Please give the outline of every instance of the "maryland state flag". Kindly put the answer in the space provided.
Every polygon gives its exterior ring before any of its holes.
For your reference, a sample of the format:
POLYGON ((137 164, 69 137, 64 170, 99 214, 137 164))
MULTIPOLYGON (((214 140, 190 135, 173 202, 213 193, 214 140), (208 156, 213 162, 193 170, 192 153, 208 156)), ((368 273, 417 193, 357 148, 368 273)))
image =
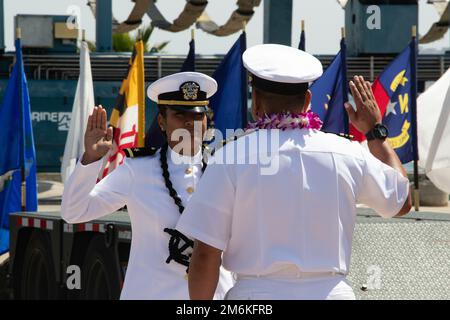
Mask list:
POLYGON ((124 149, 135 147, 144 147, 145 117, 145 90, 144 67, 144 46, 142 41, 138 41, 135 46, 132 56, 129 62, 129 66, 126 79, 122 83, 115 105, 110 118, 110 124, 113 128, 113 147, 108 154, 107 162, 101 173, 101 179, 115 169, 118 165, 122 164, 125 156, 124 149))
POLYGON ((348 101, 347 71, 346 62, 346 50, 345 37, 341 41, 341 49, 334 59, 325 71, 322 76, 311 85, 310 90, 312 93, 311 110, 317 114, 323 122, 322 131, 340 134, 347 134, 349 130, 348 127, 348 116, 343 104, 348 101))
MULTIPOLYGON (((406 49, 393 61, 388 66, 375 81, 372 86, 373 92, 383 117, 383 123, 388 127, 389 133, 388 141, 396 152, 402 163, 407 163, 414 160, 418 160, 416 132, 416 97, 417 93, 416 80, 416 39, 414 38, 406 49)), ((350 132, 360 141, 364 140, 364 136, 352 127, 350 132)))

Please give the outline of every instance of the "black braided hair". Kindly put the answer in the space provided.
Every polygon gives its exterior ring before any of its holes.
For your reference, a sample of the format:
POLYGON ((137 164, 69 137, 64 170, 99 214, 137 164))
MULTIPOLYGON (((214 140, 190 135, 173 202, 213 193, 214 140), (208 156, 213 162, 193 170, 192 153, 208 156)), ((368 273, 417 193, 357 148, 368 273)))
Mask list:
POLYGON ((162 172, 166 187, 168 190, 170 195, 173 199, 179 210, 180 214, 182 214, 184 210, 184 205, 183 207, 182 201, 178 194, 174 188, 172 183, 170 179, 170 174, 168 170, 167 155, 168 148, 168 144, 166 142, 161 149, 160 154, 160 160, 162 172))
MULTIPOLYGON (((187 267, 186 272, 187 274, 189 269, 190 254, 184 254, 184 251, 190 247, 193 248, 194 242, 186 236, 177 230, 168 228, 165 228, 164 231, 170 235, 169 246, 169 256, 166 260, 167 265, 172 260, 187 267), (185 245, 179 246, 182 240, 185 245)), ((178 208, 180 214, 182 214, 185 208, 184 207, 181 199, 178 194, 174 188, 172 183, 170 179, 170 174, 168 168, 167 157, 168 145, 167 143, 163 145, 160 151, 160 160, 163 178, 164 178, 166 188, 167 188, 171 197, 178 208)), ((202 173, 205 170, 207 165, 204 159, 202 157, 202 173)))
POLYGON ((207 167, 207 163, 205 159, 205 150, 206 146, 204 145, 202 145, 202 167, 201 171, 202 169, 202 174, 203 174, 207 167))

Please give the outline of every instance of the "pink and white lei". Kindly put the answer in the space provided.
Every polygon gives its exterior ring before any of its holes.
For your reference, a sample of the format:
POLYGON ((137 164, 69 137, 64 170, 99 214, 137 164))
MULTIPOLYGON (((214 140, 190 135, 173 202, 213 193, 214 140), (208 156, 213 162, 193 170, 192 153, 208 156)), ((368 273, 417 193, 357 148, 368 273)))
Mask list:
POLYGON ((303 128, 320 130, 322 126, 323 122, 320 120, 319 116, 311 111, 307 111, 309 112, 295 114, 289 113, 271 114, 267 114, 262 118, 255 122, 247 124, 247 130, 254 129, 278 129, 282 130, 291 129, 301 129, 303 128))

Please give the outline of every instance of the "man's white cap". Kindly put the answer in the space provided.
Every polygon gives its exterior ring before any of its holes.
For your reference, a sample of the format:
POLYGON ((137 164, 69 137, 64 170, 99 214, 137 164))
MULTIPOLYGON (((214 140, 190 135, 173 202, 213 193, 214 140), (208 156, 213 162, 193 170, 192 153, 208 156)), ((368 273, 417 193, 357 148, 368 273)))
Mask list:
POLYGON ((312 82, 320 77, 323 72, 323 68, 321 62, 316 58, 310 54, 292 47, 276 44, 264 44, 254 46, 246 50, 243 55, 243 62, 245 67, 252 75, 264 80, 281 84, 299 84, 312 82))
POLYGON ((163 105, 182 110, 196 112, 207 112, 208 100, 217 90, 217 82, 211 77, 201 73, 195 72, 181 72, 161 78, 154 82, 148 87, 147 92, 148 97, 159 105, 163 105))

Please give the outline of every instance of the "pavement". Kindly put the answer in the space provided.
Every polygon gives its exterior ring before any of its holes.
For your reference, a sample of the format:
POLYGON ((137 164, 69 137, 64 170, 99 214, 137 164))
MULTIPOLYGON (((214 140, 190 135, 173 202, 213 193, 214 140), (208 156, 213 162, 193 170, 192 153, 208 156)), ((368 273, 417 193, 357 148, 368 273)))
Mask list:
POLYGON ((49 212, 60 211, 60 206, 64 187, 63 183, 58 181, 44 180, 38 180, 38 211, 44 211, 49 212))
POLYGON ((420 212, 426 212, 441 213, 445 213, 450 214, 450 200, 448 204, 448 205, 444 207, 439 207, 421 206, 419 209, 420 212))
MULTIPOLYGON (((427 212, 434 213, 445 213, 450 215, 450 201, 449 201, 447 206, 435 206, 437 207, 429 206, 420 206, 418 212, 423 212, 423 213, 427 212)), ((357 208, 370 208, 364 205, 357 205, 357 208)), ((413 206, 412 212, 413 211, 415 211, 413 206)))

